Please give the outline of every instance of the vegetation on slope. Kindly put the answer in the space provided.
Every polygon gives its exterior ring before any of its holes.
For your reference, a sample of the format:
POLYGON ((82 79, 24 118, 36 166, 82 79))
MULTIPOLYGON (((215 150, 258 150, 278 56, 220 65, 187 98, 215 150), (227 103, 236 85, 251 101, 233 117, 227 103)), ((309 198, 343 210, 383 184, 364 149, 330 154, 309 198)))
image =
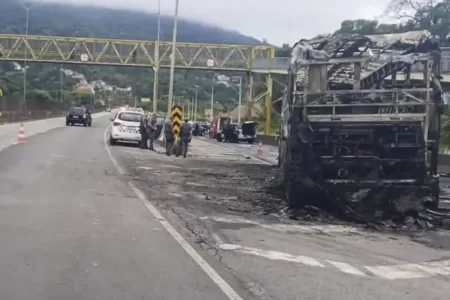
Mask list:
MULTIPOLYGON (((87 7, 58 4, 36 3, 31 2, 25 5, 31 7, 29 15, 29 34, 61 36, 102 37, 148 40, 155 40, 157 36, 157 15, 140 12, 119 10, 97 7, 87 7)), ((124 67, 102 67, 72 66, 68 65, 63 67, 82 73, 89 80, 104 80, 107 84, 122 87, 132 86, 133 90, 133 96, 151 98, 153 94, 153 72, 149 69, 124 67)), ((60 98, 60 65, 44 64, 31 64, 27 72, 27 90, 28 106, 32 105, 41 107, 54 105, 60 98)), ((180 20, 178 24, 178 41, 229 44, 262 44, 258 40, 248 37, 236 32, 188 20, 180 20)), ((200 86, 198 93, 200 106, 211 97, 206 91, 211 90, 213 74, 209 72, 176 70, 174 95, 185 97, 193 97, 195 92, 191 89, 196 85, 200 86)), ((25 34, 26 12, 17 0, 2 0, 2 7, 0 11, 0 33, 25 34)), ((20 102, 23 90, 23 73, 14 71, 14 64, 2 62, 0 66, 0 86, 11 101, 20 102)), ((230 99, 237 99, 237 94, 233 88, 220 85, 216 87, 216 100, 228 102, 224 105, 231 105, 230 99)), ((161 40, 171 40, 173 26, 172 17, 162 16, 161 21, 161 40)), ((81 98, 71 92, 76 81, 66 77, 63 80, 63 92, 66 103, 81 98)), ((163 69, 160 73, 159 82, 159 94, 163 97, 168 94, 168 84, 169 80, 168 71, 163 69)), ((242 74, 226 74, 230 75, 244 75, 242 74)))

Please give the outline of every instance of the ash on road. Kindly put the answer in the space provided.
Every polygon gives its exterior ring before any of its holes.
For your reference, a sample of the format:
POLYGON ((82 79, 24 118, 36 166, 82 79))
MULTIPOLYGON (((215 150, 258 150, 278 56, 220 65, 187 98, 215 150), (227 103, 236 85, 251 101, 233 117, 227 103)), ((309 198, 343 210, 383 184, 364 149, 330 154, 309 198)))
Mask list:
MULTIPOLYGON (((200 245, 241 280, 247 289, 260 299, 370 299, 419 299, 427 296, 433 299, 447 299, 450 288, 448 284, 450 273, 450 235, 445 231, 436 231, 432 233, 416 233, 411 236, 369 231, 362 227, 346 224, 336 220, 331 224, 324 222, 293 221, 281 215, 284 205, 280 198, 266 192, 268 178, 273 177, 274 167, 248 156, 256 154, 255 146, 220 144, 203 139, 195 139, 192 143, 188 158, 166 157, 161 146, 156 153, 125 146, 112 147, 113 154, 124 167, 129 176, 142 191, 168 215, 172 223, 191 241, 200 245)), ((261 158, 266 162, 273 160, 273 156, 261 158)))

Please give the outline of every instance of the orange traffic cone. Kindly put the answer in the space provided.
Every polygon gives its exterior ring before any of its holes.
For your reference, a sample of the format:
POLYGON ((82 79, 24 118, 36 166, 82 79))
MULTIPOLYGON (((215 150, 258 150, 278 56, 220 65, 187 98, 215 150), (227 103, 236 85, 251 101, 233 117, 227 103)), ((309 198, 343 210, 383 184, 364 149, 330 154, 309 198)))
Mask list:
POLYGON ((262 147, 262 143, 260 142, 258 147, 257 154, 260 158, 261 157, 263 153, 262 147))
POLYGON ((24 143, 25 141, 25 135, 24 126, 25 125, 21 124, 18 137, 18 141, 16 142, 20 143, 24 143))

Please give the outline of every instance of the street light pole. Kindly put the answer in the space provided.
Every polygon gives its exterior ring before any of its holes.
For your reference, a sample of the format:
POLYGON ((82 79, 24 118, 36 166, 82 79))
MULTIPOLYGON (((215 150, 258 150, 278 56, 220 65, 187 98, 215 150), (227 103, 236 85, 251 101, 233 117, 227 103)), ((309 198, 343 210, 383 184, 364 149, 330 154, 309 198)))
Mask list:
POLYGON ((239 97, 238 102, 239 100, 238 105, 239 109, 238 110, 238 123, 241 123, 241 113, 242 97, 242 77, 240 77, 239 80, 239 97))
POLYGON ((189 121, 191 118, 191 99, 190 101, 188 97, 188 114, 187 114, 189 121))
POLYGON ((176 51, 177 28, 178 11, 179 5, 179 0, 175 0, 175 8, 174 23, 173 32, 171 60, 170 72, 169 87, 168 104, 168 108, 167 115, 170 116, 171 112, 173 98, 174 80, 175 59, 176 51))
POLYGON ((63 101, 63 77, 62 72, 63 74, 62 64, 60 64, 60 101, 62 105, 63 101))
POLYGON ((197 113, 198 97, 198 91, 196 86, 195 93, 194 108, 194 121, 198 120, 197 119, 197 113))
MULTIPOLYGON (((23 73, 24 71, 23 80, 23 105, 25 112, 27 107, 26 99, 26 95, 27 89, 26 91, 27 72, 27 45, 25 42, 24 47, 25 45, 24 56, 25 60, 24 61, 24 68, 23 73)), ((26 11, 26 23, 25 34, 26 38, 28 37, 29 17, 29 8, 28 8, 24 6, 24 7, 26 11)))
POLYGON ((190 120, 190 100, 188 97, 187 101, 188 99, 187 110, 188 108, 187 115, 188 119, 190 120))
POLYGON ((158 11, 157 40, 155 46, 155 59, 154 76, 153 97, 153 113, 156 113, 157 109, 158 88, 159 82, 159 52, 160 42, 161 20, 161 0, 158 0, 158 11))

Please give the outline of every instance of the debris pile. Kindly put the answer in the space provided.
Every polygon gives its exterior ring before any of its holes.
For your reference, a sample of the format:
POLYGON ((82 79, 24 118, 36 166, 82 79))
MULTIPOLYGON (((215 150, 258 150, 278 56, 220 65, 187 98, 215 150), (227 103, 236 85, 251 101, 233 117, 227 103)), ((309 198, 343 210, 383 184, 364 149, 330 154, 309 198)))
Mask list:
MULTIPOLYGON (((378 230, 388 229, 406 231, 431 230, 441 228, 446 229, 450 229, 450 213, 436 211, 419 206, 411 206, 412 202, 416 205, 419 202, 412 201, 406 198, 398 198, 389 205, 385 202, 371 201, 370 206, 361 202, 356 202, 356 204, 348 203, 343 200, 335 198, 322 201, 317 201, 318 206, 308 205, 298 209, 288 209, 286 200, 281 203, 277 200, 271 208, 268 204, 266 207, 271 209, 270 213, 287 217, 294 220, 335 223, 338 222, 350 222, 364 225, 368 228, 378 230)), ((270 194, 275 198, 285 198, 285 189, 279 180, 276 171, 266 181, 265 193, 270 194)), ((325 192, 323 197, 329 197, 325 192)), ((422 199, 422 203, 424 203, 426 199, 422 199)))

